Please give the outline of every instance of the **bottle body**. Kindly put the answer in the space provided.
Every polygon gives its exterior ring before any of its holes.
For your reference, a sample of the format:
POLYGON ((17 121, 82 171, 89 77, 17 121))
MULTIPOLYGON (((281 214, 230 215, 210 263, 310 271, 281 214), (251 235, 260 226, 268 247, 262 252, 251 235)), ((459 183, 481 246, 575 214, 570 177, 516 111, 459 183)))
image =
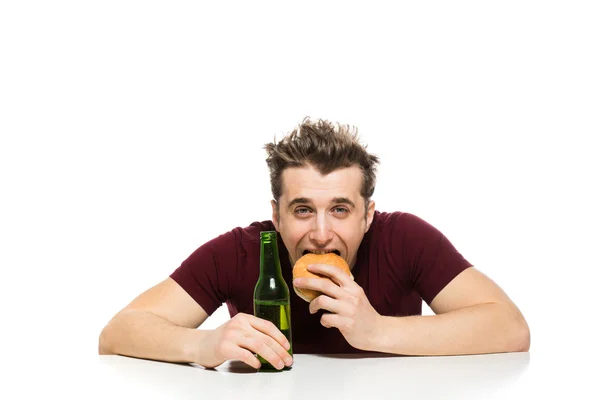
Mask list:
MULTIPOLYGON (((285 281, 282 277, 277 245, 277 231, 266 231, 261 233, 260 274, 254 290, 254 315, 260 318, 270 321, 281 331, 290 343, 290 348, 287 352, 293 357, 292 342, 292 332, 291 317, 290 294, 289 289, 285 281)), ((261 363, 261 371, 277 371, 277 369, 259 355, 257 356, 261 363)), ((284 369, 291 369, 287 365, 284 369)))
MULTIPOLYGON (((255 316, 268 320, 274 323, 277 328, 282 332, 290 344, 289 354, 293 357, 293 351, 291 346, 292 340, 291 333, 291 322, 290 305, 289 301, 267 301, 255 300, 254 304, 255 316)), ((277 369, 259 355, 258 358, 261 363, 261 370, 266 370, 277 371, 277 369)), ((291 367, 285 366, 285 370, 291 369, 291 367)))

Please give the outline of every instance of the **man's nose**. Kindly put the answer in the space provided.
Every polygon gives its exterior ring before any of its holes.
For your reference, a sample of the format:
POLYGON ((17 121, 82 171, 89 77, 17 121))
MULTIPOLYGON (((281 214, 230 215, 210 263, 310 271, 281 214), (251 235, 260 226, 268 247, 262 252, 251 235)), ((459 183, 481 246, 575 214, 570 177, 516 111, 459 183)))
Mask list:
POLYGON ((333 232, 329 223, 325 215, 318 215, 315 219, 313 228, 310 233, 309 238, 314 243, 319 246, 326 246, 333 238, 333 232))

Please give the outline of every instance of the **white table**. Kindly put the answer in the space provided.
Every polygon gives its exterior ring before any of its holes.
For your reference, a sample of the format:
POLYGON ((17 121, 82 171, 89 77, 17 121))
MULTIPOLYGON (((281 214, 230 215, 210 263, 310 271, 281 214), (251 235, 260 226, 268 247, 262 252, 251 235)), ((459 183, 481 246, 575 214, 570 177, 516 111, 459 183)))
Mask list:
POLYGON ((54 369, 51 361, 39 370, 38 376, 45 378, 46 386, 28 388, 64 398, 131 399, 292 399, 366 399, 371 400, 391 398, 404 399, 531 399, 549 395, 568 396, 575 398, 597 398, 595 365, 590 369, 587 378, 581 362, 569 366, 563 354, 553 366, 552 358, 536 357, 528 352, 469 356, 433 357, 402 357, 379 355, 362 356, 350 355, 327 356, 321 355, 296 355, 293 370, 273 373, 259 373, 239 362, 227 362, 213 371, 194 365, 175 364, 117 356, 87 356, 79 361, 61 362, 54 369))

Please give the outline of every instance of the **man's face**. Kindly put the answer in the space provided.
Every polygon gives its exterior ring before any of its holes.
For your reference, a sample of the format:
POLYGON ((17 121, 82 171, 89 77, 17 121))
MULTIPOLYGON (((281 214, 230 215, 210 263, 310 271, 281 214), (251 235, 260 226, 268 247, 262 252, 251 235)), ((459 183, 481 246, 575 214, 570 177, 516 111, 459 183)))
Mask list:
POLYGON ((321 253, 334 251, 344 258, 351 268, 355 265, 358 248, 373 219, 374 209, 374 202, 370 201, 365 216, 365 201, 360 192, 363 178, 360 168, 355 166, 334 171, 327 175, 321 175, 313 166, 286 168, 282 175, 282 194, 278 203, 272 200, 273 214, 273 222, 289 253, 292 266, 303 255, 309 252, 321 253))

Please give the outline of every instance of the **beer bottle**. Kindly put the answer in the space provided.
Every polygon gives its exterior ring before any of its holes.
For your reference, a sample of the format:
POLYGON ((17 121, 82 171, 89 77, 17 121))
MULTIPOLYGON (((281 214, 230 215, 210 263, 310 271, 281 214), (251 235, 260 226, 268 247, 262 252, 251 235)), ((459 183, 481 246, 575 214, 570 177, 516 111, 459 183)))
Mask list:
MULTIPOLYGON (((277 235, 277 231, 262 231, 260 234, 261 241, 260 256, 260 274, 254 290, 254 315, 258 317, 272 322, 285 336, 290 344, 289 354, 293 356, 292 347, 292 334, 290 302, 290 294, 289 289, 282 275, 278 251, 277 235)), ((257 355, 261 363, 260 371, 279 371, 259 355, 257 355)), ((284 369, 289 369, 292 367, 285 366, 284 369)))

